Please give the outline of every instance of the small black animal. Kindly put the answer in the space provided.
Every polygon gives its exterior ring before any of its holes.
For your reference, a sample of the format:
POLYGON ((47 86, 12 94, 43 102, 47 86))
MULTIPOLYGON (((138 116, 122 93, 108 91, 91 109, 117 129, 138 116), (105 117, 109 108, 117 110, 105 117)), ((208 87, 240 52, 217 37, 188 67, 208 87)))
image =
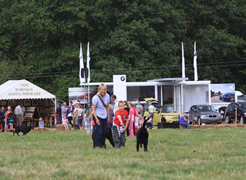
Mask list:
POLYGON ((107 123, 106 137, 106 139, 108 139, 110 143, 114 148, 115 146, 113 139, 113 136, 111 128, 112 128, 112 124, 111 121, 108 125, 107 123))
MULTIPOLYGON (((108 124, 107 123, 106 138, 107 139, 108 139, 110 143, 114 148, 115 146, 113 139, 112 130, 111 132, 112 123, 108 124)), ((94 149, 95 147, 95 140, 97 132, 95 129, 93 133, 92 132, 93 147, 94 149)), ((106 148, 106 144, 104 144, 103 143, 102 148, 106 148)))
POLYGON ((142 143, 144 146, 144 151, 147 151, 148 141, 148 139, 149 135, 145 126, 147 121, 150 119, 148 117, 146 120, 145 118, 143 125, 138 131, 136 135, 137 146, 136 144, 137 151, 139 151, 139 144, 142 149, 142 143))
POLYGON ((24 126, 16 126, 15 129, 15 131, 13 131, 13 135, 14 137, 15 133, 19 136, 19 133, 22 132, 23 134, 24 135, 25 135, 32 130, 33 130, 35 129, 31 126, 26 127, 24 126))

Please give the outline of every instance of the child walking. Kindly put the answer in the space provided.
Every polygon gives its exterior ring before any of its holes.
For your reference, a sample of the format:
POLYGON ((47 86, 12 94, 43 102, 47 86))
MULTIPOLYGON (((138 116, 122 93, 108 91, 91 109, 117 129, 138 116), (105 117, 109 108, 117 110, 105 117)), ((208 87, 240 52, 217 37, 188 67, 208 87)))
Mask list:
POLYGON ((41 131, 44 131, 44 122, 41 116, 39 119, 39 127, 41 131))
POLYGON ((64 125, 65 130, 69 131, 68 124, 67 126, 68 119, 67 121, 66 116, 63 116, 62 121, 63 127, 64 125))
POLYGON ((115 146, 115 148, 117 148, 124 147, 125 145, 126 140, 125 136, 125 132, 128 126, 129 122, 129 117, 128 113, 124 108, 124 103, 123 101, 119 101, 118 105, 119 107, 120 108, 116 111, 114 120, 113 125, 113 138, 115 146))
POLYGON ((141 128, 143 126, 144 120, 141 113, 140 115, 139 113, 139 120, 138 118, 139 128, 141 128))
POLYGON ((92 111, 88 110, 86 112, 86 131, 88 136, 90 136, 91 130, 91 125, 92 117, 91 112, 92 111))

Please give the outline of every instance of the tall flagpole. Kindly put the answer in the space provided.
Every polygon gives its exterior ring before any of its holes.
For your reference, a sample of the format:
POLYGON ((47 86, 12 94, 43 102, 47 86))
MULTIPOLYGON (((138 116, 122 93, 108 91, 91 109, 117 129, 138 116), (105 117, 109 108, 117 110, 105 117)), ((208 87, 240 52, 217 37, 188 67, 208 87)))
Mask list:
POLYGON ((197 57, 196 46, 196 42, 194 42, 194 58, 193 62, 194 70, 194 81, 197 81, 198 80, 197 69, 197 57))
MULTIPOLYGON (((183 41, 182 43, 182 78, 185 78, 185 63, 184 52, 183 41)), ((180 94, 181 92, 181 109, 180 107, 182 114, 183 112, 184 107, 183 109, 184 99, 183 84, 180 85, 181 90, 180 94)), ((183 81, 185 81, 184 79, 183 81)))
POLYGON ((90 89, 89 85, 90 81, 90 56, 89 47, 89 43, 88 41, 87 52, 87 76, 88 90, 88 104, 90 104, 90 89))
MULTIPOLYGON (((185 63, 184 52, 183 41, 182 43, 182 78, 185 78, 185 63)), ((184 81, 184 80, 183 79, 183 81, 184 81)))

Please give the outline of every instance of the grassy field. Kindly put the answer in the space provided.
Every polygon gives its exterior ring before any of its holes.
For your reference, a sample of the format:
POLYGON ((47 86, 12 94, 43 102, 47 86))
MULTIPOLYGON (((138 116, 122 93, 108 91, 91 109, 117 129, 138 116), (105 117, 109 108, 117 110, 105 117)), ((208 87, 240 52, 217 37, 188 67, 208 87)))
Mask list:
POLYGON ((92 139, 86 135, 86 131, 69 131, 55 132, 50 131, 40 132, 31 132, 25 136, 12 136, 12 133, 0 133, 0 179, 183 179, 246 179, 246 128, 232 128, 230 129, 191 130, 175 129, 151 130, 150 133, 148 152, 147 153, 140 149, 140 152, 136 152, 136 145, 135 138, 127 138, 126 147, 121 149, 112 149, 107 140, 107 149, 92 149, 92 139))

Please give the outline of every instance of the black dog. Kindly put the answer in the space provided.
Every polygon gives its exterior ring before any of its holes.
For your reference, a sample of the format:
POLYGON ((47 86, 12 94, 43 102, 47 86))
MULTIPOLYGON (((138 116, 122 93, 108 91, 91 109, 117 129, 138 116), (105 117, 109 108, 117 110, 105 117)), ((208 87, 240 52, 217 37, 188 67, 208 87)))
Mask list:
POLYGON ((139 144, 142 149, 142 144, 144 144, 144 151, 147 151, 148 141, 148 139, 149 135, 145 126, 147 121, 150 119, 148 118, 145 120, 144 121, 143 126, 139 129, 136 135, 137 146, 135 147, 137 147, 137 151, 139 151, 139 144))
POLYGON ((24 135, 25 135, 32 130, 33 130, 35 129, 31 126, 27 127, 23 126, 16 126, 15 129, 15 131, 13 131, 13 137, 15 133, 19 136, 19 133, 22 132, 23 134, 24 135))
MULTIPOLYGON (((112 125, 112 122, 108 123, 110 124, 107 123, 106 137, 104 138, 108 139, 112 146, 115 147, 114 140, 113 142, 113 137, 111 129, 112 125)), ((95 128, 92 134, 93 146, 94 149, 95 147, 95 140, 97 132, 97 131, 95 128)), ((101 147, 106 149, 106 144, 102 144, 101 147)), ((93 120, 95 123, 96 125, 96 120, 94 116, 95 115, 91 115, 93 116, 93 120)))
MULTIPOLYGON (((111 132, 112 123, 108 124, 107 123, 106 138, 107 139, 108 139, 110 143, 114 148, 115 146, 113 139, 112 130, 111 132)), ((95 147, 95 139, 97 131, 95 129, 93 133, 92 132, 93 147, 94 149, 95 147)), ((106 148, 106 144, 104 144, 103 143, 102 148, 106 148)))
POLYGON ((107 124, 106 137, 106 139, 108 139, 110 143, 114 148, 115 146, 113 139, 113 136, 111 128, 112 128, 112 123, 108 123, 110 124, 107 124))

